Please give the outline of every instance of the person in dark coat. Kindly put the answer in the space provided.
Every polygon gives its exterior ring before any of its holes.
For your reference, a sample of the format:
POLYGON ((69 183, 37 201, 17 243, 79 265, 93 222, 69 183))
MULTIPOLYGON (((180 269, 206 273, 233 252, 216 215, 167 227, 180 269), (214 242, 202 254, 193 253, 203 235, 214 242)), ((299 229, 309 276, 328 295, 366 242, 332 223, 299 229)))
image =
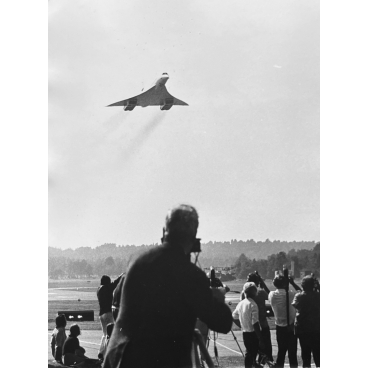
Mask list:
POLYGON ((97 296, 99 304, 100 309, 99 313, 99 317, 103 333, 101 340, 99 352, 99 358, 103 358, 105 354, 106 346, 106 337, 107 333, 106 328, 109 323, 113 323, 114 321, 112 313, 112 307, 113 293, 116 287, 122 278, 123 274, 121 274, 117 279, 112 282, 109 276, 103 275, 101 278, 100 286, 97 291, 97 296))
POLYGON ((196 211, 192 206, 181 205, 168 212, 166 223, 163 244, 152 249, 141 255, 130 264, 126 275, 122 292, 118 317, 109 343, 103 368, 165 368, 192 367, 191 352, 194 329, 198 317, 214 331, 225 333, 230 331, 232 324, 232 315, 230 309, 224 302, 224 294, 219 290, 210 288, 206 274, 190 261, 190 253, 196 238, 198 223, 198 216, 196 211))
POLYGON ((301 348, 301 352, 303 363, 303 367, 311 367, 311 357, 312 353, 316 367, 320 367, 320 300, 319 285, 316 279, 309 275, 303 278, 301 286, 302 284, 303 291, 296 294, 292 303, 293 306, 296 310, 295 329, 295 333, 299 340, 301 348), (318 284, 318 289, 314 286, 318 284))

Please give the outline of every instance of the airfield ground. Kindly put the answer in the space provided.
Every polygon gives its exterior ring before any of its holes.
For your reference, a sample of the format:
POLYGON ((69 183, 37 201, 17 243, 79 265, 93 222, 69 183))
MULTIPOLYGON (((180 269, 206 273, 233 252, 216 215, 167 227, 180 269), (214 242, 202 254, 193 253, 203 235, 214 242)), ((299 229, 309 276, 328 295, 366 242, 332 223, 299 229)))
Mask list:
MULTIPOLYGON (((98 313, 99 309, 96 295, 96 291, 100 281, 96 279, 80 279, 78 280, 62 280, 50 281, 48 287, 48 339, 50 342, 52 330, 55 326, 54 320, 58 311, 65 310, 94 310, 94 316, 95 320, 92 322, 79 322, 83 334, 79 338, 81 344, 86 350, 86 356, 93 358, 97 358, 98 351, 101 338, 101 328, 98 317, 98 313)), ((216 334, 216 345, 218 352, 220 367, 232 367, 230 368, 244 367, 244 363, 242 355, 232 333, 225 334, 216 334)), ((227 295, 226 301, 231 309, 234 309, 239 299, 239 294, 230 292, 227 295)), ((273 318, 269 318, 274 357, 277 352, 277 344, 273 318)), ((244 283, 244 280, 236 280, 226 283, 232 291, 240 291, 244 283)), ((233 325, 233 331, 243 353, 244 349, 241 332, 237 326, 233 325)), ((208 351, 216 364, 214 350, 213 333, 211 333, 211 339, 208 351)), ((48 350, 48 360, 52 361, 51 349, 49 345, 48 350)), ((298 356, 299 364, 301 367, 300 347, 298 345, 298 356)), ((267 283, 271 291, 275 289, 269 280, 267 283)), ((67 328, 72 323, 68 322, 67 328)), ((285 361, 288 362, 287 356, 285 361)))

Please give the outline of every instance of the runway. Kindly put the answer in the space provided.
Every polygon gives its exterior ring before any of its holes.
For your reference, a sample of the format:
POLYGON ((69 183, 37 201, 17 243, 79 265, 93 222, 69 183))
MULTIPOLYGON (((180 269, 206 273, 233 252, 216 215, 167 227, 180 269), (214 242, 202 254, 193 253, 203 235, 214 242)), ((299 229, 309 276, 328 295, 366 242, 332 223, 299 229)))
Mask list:
MULTIPOLYGON (((98 329, 99 324, 98 320, 96 287, 64 287, 62 288, 52 288, 48 289, 48 299, 51 304, 65 303, 69 301, 67 310, 74 309, 95 309, 95 322, 92 323, 95 329, 85 329, 84 325, 90 323, 86 322, 80 323, 82 330, 81 336, 79 337, 80 343, 86 350, 86 356, 93 358, 97 358, 99 348, 102 335, 102 331, 98 329), (86 308, 79 303, 85 303, 89 304, 96 304, 94 308, 86 308)), ((210 334, 210 341, 208 349, 210 355, 216 363, 214 346, 216 345, 219 358, 224 357, 233 357, 237 359, 242 359, 242 353, 244 353, 244 348, 242 332, 237 330, 233 332, 239 344, 239 347, 231 331, 227 334, 215 333, 215 339, 212 331, 210 334)), ((274 317, 268 319, 271 330, 271 338, 273 349, 273 355, 276 356, 277 352, 276 332, 274 329, 274 317)), ((226 303, 233 309, 239 301, 239 294, 231 293, 226 294, 226 303)), ((55 323, 49 323, 49 329, 48 334, 50 343, 51 337, 51 327, 55 323)), ((52 360, 51 349, 49 345, 48 352, 48 358, 52 360)), ((297 356, 301 356, 300 347, 298 343, 298 349, 297 356)), ((72 322, 68 322, 67 327, 67 333, 70 326, 72 322)), ((232 367, 237 368, 237 366, 230 365, 232 367)), ((285 364, 286 368, 289 365, 285 364)))
MULTIPOLYGON (((242 331, 234 331, 234 334, 238 341, 241 349, 241 352, 231 332, 227 334, 216 334, 216 345, 219 358, 232 356, 241 358, 244 351, 244 347, 242 339, 242 331)), ((93 358, 97 358, 99 348, 102 335, 102 331, 96 330, 84 330, 79 338, 81 347, 82 345, 86 350, 86 356, 93 358)), ((210 356, 216 364, 214 349, 213 333, 211 333, 210 343, 208 349, 210 356)), ((271 331, 271 337, 273 349, 273 354, 275 358, 277 351, 276 335, 275 331, 271 331)), ((48 350, 48 359, 53 359, 50 347, 48 350)), ((297 355, 301 356, 300 346, 298 346, 298 351, 297 355)), ((48 331, 49 342, 51 339, 51 331, 48 331)), ((289 367, 289 364, 285 364, 285 367, 289 367)), ((311 367, 315 367, 314 363, 311 367)))

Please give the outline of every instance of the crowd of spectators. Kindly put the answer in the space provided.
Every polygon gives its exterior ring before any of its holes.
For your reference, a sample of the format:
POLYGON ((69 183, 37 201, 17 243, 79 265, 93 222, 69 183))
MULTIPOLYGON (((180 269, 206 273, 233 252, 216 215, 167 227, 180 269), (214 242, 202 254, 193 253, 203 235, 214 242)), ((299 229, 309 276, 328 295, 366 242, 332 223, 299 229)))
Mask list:
POLYGON ((122 274, 114 281, 107 275, 101 276, 101 284, 97 291, 102 336, 97 360, 85 357, 85 349, 79 345, 80 326, 72 324, 68 338, 65 331, 67 322, 65 316, 61 315, 56 318, 56 326, 52 334, 51 345, 52 353, 56 361, 69 366, 99 366, 105 368, 179 368, 192 367, 193 359, 192 352, 194 329, 199 326, 203 336, 210 330, 225 333, 230 332, 233 322, 241 328, 245 350, 244 368, 262 366, 266 363, 277 368, 284 367, 286 353, 291 368, 298 368, 297 345, 300 341, 303 367, 311 367, 312 354, 316 367, 320 367, 320 301, 319 284, 313 276, 304 277, 300 288, 289 275, 277 274, 272 282, 276 289, 271 292, 257 272, 249 274, 240 296, 240 300, 232 314, 225 302, 225 294, 229 289, 217 284, 192 262, 190 254, 198 251, 199 240, 196 236, 198 225, 198 214, 193 206, 181 205, 170 210, 166 217, 162 245, 154 248, 143 254, 130 263, 126 274, 122 274), (270 329, 267 319, 266 301, 271 305, 275 318, 277 347, 278 351, 274 363, 270 329), (290 284, 296 291, 288 288, 290 284))
POLYGON ((265 362, 272 366, 279 368, 284 366, 286 354, 288 354, 290 368, 298 368, 297 351, 298 339, 300 344, 303 367, 311 367, 311 358, 312 354, 316 367, 320 367, 320 293, 318 281, 311 275, 306 276, 302 279, 301 288, 295 282, 293 277, 277 274, 272 282, 276 290, 270 291, 260 276, 256 273, 250 273, 243 289, 240 299, 241 299, 233 313, 234 322, 243 330, 243 339, 246 351, 245 356, 245 367, 255 367, 265 362), (275 318, 277 347, 278 347, 276 362, 273 364, 272 348, 269 328, 266 316, 266 300, 270 302, 275 318), (288 289, 291 284, 296 291, 288 289))

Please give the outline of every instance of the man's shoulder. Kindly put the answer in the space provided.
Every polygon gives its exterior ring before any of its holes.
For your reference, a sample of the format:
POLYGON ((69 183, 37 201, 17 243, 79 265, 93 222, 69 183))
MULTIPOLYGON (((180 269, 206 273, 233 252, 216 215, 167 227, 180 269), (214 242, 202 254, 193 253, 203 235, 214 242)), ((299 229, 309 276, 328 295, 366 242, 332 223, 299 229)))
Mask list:
POLYGON ((237 306, 240 306, 245 304, 248 303, 248 299, 246 297, 238 303, 237 306))
POLYGON ((145 264, 157 264, 170 265, 170 267, 174 267, 177 271, 188 278, 199 280, 203 281, 208 279, 205 273, 198 267, 187 259, 183 255, 168 247, 161 245, 143 252, 131 262, 130 268, 140 267, 145 264), (167 262, 169 258, 171 262, 167 262))
POLYGON ((249 300, 249 304, 253 307, 257 307, 258 310, 258 306, 255 300, 251 298, 247 299, 249 300))
POLYGON ((208 287, 209 285, 209 280, 204 271, 194 264, 190 262, 188 262, 187 269, 188 274, 189 274, 194 278, 203 281, 208 282, 208 287))
POLYGON ((145 250, 144 250, 138 254, 134 254, 131 258, 129 264, 128 269, 133 268, 140 265, 148 262, 152 262, 155 258, 160 258, 160 256, 163 252, 163 248, 162 246, 158 246, 145 250))
POLYGON ((297 300, 303 300, 301 301, 308 300, 318 300, 320 297, 319 293, 313 292, 308 292, 308 293, 304 291, 300 291, 296 293, 295 298, 297 300))
POLYGON ((240 302, 237 304, 240 305, 244 307, 248 306, 252 304, 252 301, 255 305, 256 304, 254 300, 252 299, 245 298, 240 302))
POLYGON ((303 291, 297 291, 295 294, 295 298, 301 299, 305 297, 306 293, 303 291))
POLYGON ((270 291, 270 293, 268 295, 269 299, 270 298, 274 296, 277 295, 277 290, 272 290, 274 291, 270 291))
POLYGON ((155 255, 160 253, 163 251, 163 247, 160 245, 153 247, 142 251, 134 257, 133 258, 134 261, 138 261, 155 255))
POLYGON ((97 295, 102 294, 105 292, 106 288, 106 286, 104 285, 100 285, 97 290, 97 295))
POLYGON ((258 311, 258 306, 256 302, 256 301, 251 298, 246 298, 239 303, 238 302, 237 308, 239 305, 239 307, 244 313, 247 312, 247 313, 251 311, 252 310, 257 309, 258 311))

